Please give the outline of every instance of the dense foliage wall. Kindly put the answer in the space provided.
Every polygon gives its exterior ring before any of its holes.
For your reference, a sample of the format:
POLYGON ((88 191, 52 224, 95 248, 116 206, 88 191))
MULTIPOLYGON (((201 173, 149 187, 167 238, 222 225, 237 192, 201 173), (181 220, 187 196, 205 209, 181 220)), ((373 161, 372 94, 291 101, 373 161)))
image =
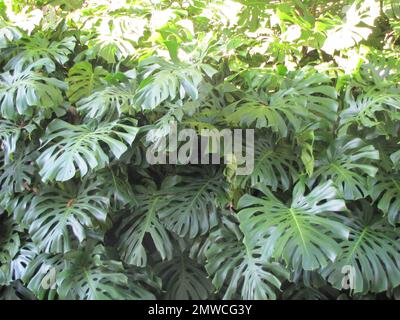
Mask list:
POLYGON ((309 0, 255 1, 244 0, 132 1, 9 1, 0 2, 0 298, 51 299, 326 299, 394 298, 399 295, 400 275, 400 198, 399 149, 400 107, 399 67, 400 6, 396 0, 340 1, 309 0), (255 168, 248 176, 235 175, 235 165, 150 165, 144 157, 150 143, 158 143, 169 131, 173 119, 180 128, 208 129, 255 128, 255 168))

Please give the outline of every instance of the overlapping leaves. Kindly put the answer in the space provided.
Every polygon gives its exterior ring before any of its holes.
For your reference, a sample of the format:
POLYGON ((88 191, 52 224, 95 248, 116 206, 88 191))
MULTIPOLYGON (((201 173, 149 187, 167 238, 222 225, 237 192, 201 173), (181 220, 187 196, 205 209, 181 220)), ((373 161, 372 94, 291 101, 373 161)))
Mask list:
POLYGON ((398 64, 399 5, 393 0, 315 1, 208 1, 179 4, 162 0, 127 2, 57 2, 7 1, 0 9, 0 70, 0 299, 153 299, 333 299, 396 296, 400 286, 399 210, 399 115, 398 64), (255 128, 254 168, 248 176, 235 175, 236 163, 213 165, 212 171, 203 166, 151 165, 145 160, 147 144, 158 143, 170 132, 172 119, 181 127, 216 129, 255 128), (354 281, 343 283, 354 272, 354 281))
POLYGON ((40 169, 39 173, 44 181, 65 181, 73 178, 78 170, 82 178, 91 170, 102 168, 109 163, 109 157, 104 148, 100 143, 101 142, 108 146, 114 156, 118 159, 127 149, 126 143, 129 146, 133 141, 138 131, 134 121, 126 124, 115 122, 87 125, 73 125, 62 120, 56 119, 47 127, 46 139, 44 142, 45 149, 37 160, 40 169))
POLYGON ((298 182, 293 190, 291 203, 288 205, 280 200, 265 187, 259 187, 262 194, 258 197, 245 194, 240 200, 238 205, 241 209, 238 215, 240 222, 240 226, 245 236, 246 241, 262 248, 261 255, 264 259, 271 257, 282 259, 290 266, 301 266, 306 270, 314 270, 326 266, 335 259, 340 252, 339 240, 347 238, 349 232, 343 224, 332 217, 333 213, 345 210, 345 201, 336 198, 337 192, 330 180, 324 183, 314 187, 307 195, 303 181, 298 182))
POLYGON ((64 190, 52 187, 46 187, 37 194, 32 200, 29 208, 26 212, 23 218, 24 222, 29 226, 29 232, 33 241, 37 244, 38 248, 46 252, 53 252, 60 253, 69 251, 75 246, 74 241, 81 242, 86 239, 89 230, 94 230, 104 225, 106 221, 109 203, 109 199, 101 195, 101 191, 97 185, 91 183, 88 180, 79 187, 69 186, 69 190, 64 190))

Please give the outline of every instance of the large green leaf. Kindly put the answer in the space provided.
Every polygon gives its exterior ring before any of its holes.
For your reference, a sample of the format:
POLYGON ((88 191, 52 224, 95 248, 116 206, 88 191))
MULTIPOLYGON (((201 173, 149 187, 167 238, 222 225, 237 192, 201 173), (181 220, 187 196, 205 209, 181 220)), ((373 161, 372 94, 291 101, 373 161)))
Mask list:
POLYGON ((355 277, 346 284, 354 286, 350 288, 353 293, 381 292, 389 289, 394 288, 400 284, 400 246, 398 242, 398 234, 386 221, 374 213, 374 209, 366 202, 362 202, 360 206, 355 208, 352 212, 351 218, 346 223, 350 229, 350 234, 349 239, 341 243, 341 253, 332 265, 328 266, 322 273, 335 288, 342 289, 345 271, 354 270, 348 276, 355 277))
POLYGON ((374 165, 373 160, 379 160, 379 153, 372 145, 368 145, 359 138, 341 137, 331 143, 322 158, 318 159, 315 163, 317 168, 314 173, 314 178, 332 179, 340 194, 345 200, 356 200, 364 197, 368 195, 367 180, 367 176, 374 177, 378 169, 374 165))
POLYGON ((232 110, 227 117, 227 122, 230 123, 244 125, 250 127, 254 125, 257 128, 263 128, 268 127, 272 129, 272 131, 277 132, 284 137, 288 135, 288 127, 286 123, 290 123, 296 131, 300 126, 300 117, 297 117, 294 110, 290 107, 286 105, 271 105, 266 101, 264 101, 257 96, 252 97, 247 95, 240 103, 236 102, 228 107, 232 110))
POLYGON ((246 241, 254 245, 258 244, 262 249, 262 255, 264 259, 271 257, 284 260, 290 267, 296 268, 300 266, 306 270, 314 270, 325 266, 334 261, 340 253, 339 239, 347 239, 348 231, 343 224, 335 220, 332 213, 345 210, 345 204, 343 200, 337 199, 337 192, 331 180, 314 187, 307 195, 303 181, 299 181, 294 187, 291 202, 287 204, 278 199, 271 191, 264 187, 260 186, 261 196, 257 197, 247 194, 240 199, 238 205, 240 209, 238 215, 240 222, 240 227, 243 231, 246 241))
POLYGON ((244 239, 243 236, 236 223, 229 221, 225 221, 224 226, 217 229, 210 234, 210 245, 206 251, 207 262, 206 267, 207 272, 213 277, 212 282, 216 289, 223 294, 223 299, 235 299, 240 298, 249 300, 256 299, 275 299, 277 290, 281 287, 281 279, 287 278, 288 274, 280 264, 269 261, 261 257, 261 248, 244 239))
POLYGON ((143 79, 138 88, 135 99, 137 105, 144 109, 153 109, 159 105, 164 101, 168 99, 173 100, 177 98, 183 99, 186 95, 196 100, 198 96, 198 87, 202 79, 201 71, 195 66, 180 64, 173 64, 157 58, 152 57, 141 62, 141 67, 144 71, 143 79))
POLYGON ((241 186, 249 185, 253 187, 259 184, 265 185, 271 187, 272 190, 276 191, 278 187, 286 191, 294 180, 295 182, 297 174, 296 167, 296 157, 292 154, 292 150, 289 145, 283 144, 274 144, 271 140, 273 139, 260 139, 260 138, 255 141, 254 154, 254 169, 250 175, 237 177, 241 186))
POLYGON ((93 69, 92 65, 88 61, 83 61, 77 63, 69 69, 68 73, 68 77, 66 80, 68 84, 67 96, 71 102, 75 102, 82 98, 90 95, 93 91, 93 90, 102 85, 102 80, 108 73, 102 66, 98 66, 93 69))
POLYGON ((71 185, 69 189, 65 190, 52 187, 46 187, 37 194, 33 199, 23 219, 29 226, 29 232, 33 240, 40 249, 46 252, 58 253, 70 251, 75 245, 74 239, 81 243, 87 237, 87 233, 90 229, 94 230, 105 224, 109 203, 109 199, 101 195, 101 191, 98 185, 87 179, 80 187, 71 185))
POLYGON ((52 300, 57 298, 57 278, 64 269, 65 271, 65 261, 62 254, 39 253, 35 246, 31 252, 31 256, 26 258, 28 258, 26 268, 22 280, 26 285, 27 288, 33 292, 38 299, 43 300, 52 300))
MULTIPOLYGON (((75 45, 75 37, 66 37, 59 41, 50 42, 47 38, 37 34, 32 37, 20 39, 17 49, 17 54, 9 60, 5 66, 6 71, 16 69, 21 70, 28 65, 33 63, 41 59, 46 58, 53 60, 62 65, 66 63, 69 59, 69 56, 74 49, 75 45)), ((51 69, 47 71, 51 72, 51 69)))
POLYGON ((65 90, 67 86, 64 82, 54 78, 46 77, 35 69, 53 62, 46 59, 41 59, 23 69, 16 69, 12 72, 8 71, 0 74, 0 109, 2 117, 6 119, 13 120, 17 119, 19 115, 29 118, 33 116, 36 110, 40 113, 57 110, 58 107, 63 104, 62 90, 65 90))
MULTIPOLYGON (((74 250, 65 255, 66 265, 64 270, 57 276, 57 291, 62 299, 95 300, 124 300, 138 298, 137 293, 134 295, 129 291, 135 287, 129 287, 129 277, 124 274, 124 269, 122 263, 108 258, 105 249, 102 245, 98 245, 90 250, 74 250)), ((139 298, 152 298, 152 294, 143 289, 139 292, 143 295, 139 298)))
POLYGON ((368 186, 371 191, 370 194, 374 201, 377 201, 377 205, 380 210, 386 215, 390 224, 395 225, 400 221, 400 177, 396 175, 387 174, 387 173, 385 174, 379 174, 377 177, 369 179, 369 183, 368 186))
POLYGON ((249 126, 253 125, 257 128, 262 128, 267 127, 281 136, 286 137, 290 129, 295 131, 299 131, 303 122, 328 120, 332 121, 336 119, 336 113, 338 106, 336 101, 337 93, 335 89, 329 85, 330 79, 322 74, 314 74, 310 71, 304 70, 295 73, 285 81, 277 92, 271 94, 266 87, 267 92, 261 91, 256 94, 253 90, 238 102, 235 102, 229 106, 226 118, 229 123, 239 124, 249 126))
POLYGON ((121 223, 118 232, 120 234, 118 247, 121 253, 122 259, 127 263, 142 267, 147 265, 147 255, 145 244, 145 236, 149 235, 156 249, 163 260, 172 258, 172 244, 170 240, 170 236, 164 225, 160 221, 159 213, 168 203, 168 199, 153 184, 146 187, 142 186, 138 186, 137 202, 124 218, 121 223))
POLYGON ((0 286, 8 285, 12 279, 11 261, 17 254, 19 250, 21 242, 20 238, 21 228, 9 218, 5 216, 0 216, 0 286))
POLYGON ((326 74, 316 72, 312 69, 305 68, 292 74, 284 81, 282 86, 275 96, 272 97, 272 103, 278 105, 285 104, 300 110, 305 107, 308 112, 307 117, 315 121, 322 122, 325 120, 331 122, 336 120, 337 116, 338 103, 337 100, 338 95, 336 90, 332 85, 332 81, 326 74))
POLYGON ((221 182, 222 176, 216 175, 196 178, 190 177, 178 177, 175 185, 166 187, 165 193, 168 198, 168 204, 163 207, 159 212, 159 216, 166 228, 183 237, 187 235, 191 238, 193 238, 200 234, 204 234, 212 227, 216 225, 217 221, 217 197, 224 193, 224 186, 221 182))
POLYGON ((178 252, 172 260, 160 262, 155 268, 155 272, 159 275, 162 281, 165 292, 164 298, 168 300, 204 300, 210 297, 212 290, 212 284, 205 271, 197 262, 187 257, 186 252, 178 252))
POLYGON ((109 158, 104 148, 100 143, 106 144, 117 159, 127 150, 126 144, 130 145, 134 140, 139 129, 135 126, 136 122, 131 119, 129 124, 124 124, 119 122, 101 123, 97 126, 93 125, 74 125, 58 119, 54 119, 47 128, 43 147, 47 147, 37 160, 40 169, 39 173, 44 181, 65 181, 73 178, 78 170, 82 178, 91 170, 102 168, 109 163, 109 158))
POLYGON ((399 109, 400 109, 400 101, 398 97, 398 92, 386 92, 373 87, 368 92, 358 95, 356 98, 351 95, 352 90, 355 90, 355 87, 347 90, 345 102, 349 105, 340 113, 340 130, 345 133, 352 124, 357 125, 358 128, 362 127, 373 127, 383 123, 380 113, 385 113, 389 115, 389 117, 396 117, 399 109))
MULTIPOLYGON (((11 195, 15 192, 15 193, 24 191, 25 189, 29 189, 29 185, 30 185, 33 179, 32 178, 35 174, 36 169, 34 163, 39 153, 35 150, 31 150, 27 149, 25 154, 21 149, 17 154, 14 160, 9 163, 5 165, 0 167, 0 185, 2 185, 2 192, 7 193, 11 195)), ((0 199, 2 196, 0 194, 0 199)))
POLYGON ((0 290, 0 300, 37 300, 35 296, 29 289, 25 288, 21 281, 13 281, 10 285, 1 287, 0 290))
POLYGON ((32 132, 36 127, 34 124, 20 125, 11 121, 0 119, 0 138, 1 144, 5 154, 5 163, 7 163, 13 159, 13 155, 16 150, 17 146, 17 142, 23 137, 22 133, 27 132, 28 134, 32 132))
POLYGON ((375 19, 379 16, 380 9, 379 8, 379 2, 373 1, 351 1, 349 5, 343 8, 345 15, 343 19, 336 19, 331 22, 332 26, 327 32, 327 37, 322 49, 331 55, 337 50, 342 50, 350 48, 354 46, 364 39, 367 39, 372 32, 371 28, 374 24, 375 19))
POLYGON ((77 104, 79 112, 85 115, 85 119, 95 119, 102 120, 103 118, 110 119, 121 114, 123 112, 127 112, 135 110, 134 99, 134 91, 131 84, 125 85, 121 84, 117 86, 109 86, 94 92, 89 96, 80 100, 77 104))
POLYGON ((130 203, 136 203, 136 196, 135 196, 131 185, 128 178, 128 172, 126 167, 120 165, 113 167, 104 169, 102 172, 99 172, 99 180, 101 183, 103 189, 107 194, 107 198, 109 198, 114 208, 120 208, 130 203))
POLYGON ((38 248, 31 242, 27 242, 22 245, 22 243, 18 252, 11 261, 10 268, 12 280, 24 280, 28 270, 28 267, 33 260, 35 259, 39 252, 38 248))
POLYGON ((115 63, 134 54, 136 50, 134 45, 142 35, 147 21, 141 18, 132 16, 121 16, 117 17, 104 17, 96 28, 97 34, 89 40, 87 44, 91 51, 92 51, 97 55, 109 63, 115 63))
POLYGON ((0 21, 0 47, 1 49, 6 48, 8 47, 10 43, 12 43, 20 38, 21 38, 22 34, 20 29, 11 23, 1 18, 0 21))

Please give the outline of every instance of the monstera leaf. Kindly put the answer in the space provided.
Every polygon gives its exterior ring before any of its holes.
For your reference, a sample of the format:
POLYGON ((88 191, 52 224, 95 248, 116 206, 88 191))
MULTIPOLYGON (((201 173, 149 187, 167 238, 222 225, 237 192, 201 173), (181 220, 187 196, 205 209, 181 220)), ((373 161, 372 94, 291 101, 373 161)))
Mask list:
POLYGON ((32 242, 28 242, 22 245, 21 246, 19 251, 17 255, 12 259, 10 266, 11 276, 13 280, 23 280, 27 272, 28 268, 30 264, 36 257, 39 253, 38 249, 32 242))
POLYGON ((0 292, 0 300, 37 300, 37 299, 33 293, 28 289, 18 280, 19 281, 14 281, 9 284, 11 285, 1 287, 0 292))
POLYGON ((186 256, 186 252, 180 252, 175 254, 174 258, 168 261, 159 263, 155 268, 155 273, 161 278, 165 292, 164 298, 170 300, 204 300, 210 297, 212 290, 212 284, 205 271, 204 268, 195 261, 186 256))
POLYGON ((88 47, 97 55, 109 63, 114 63, 134 54, 136 50, 133 43, 137 42, 144 32, 144 26, 146 25, 147 21, 141 18, 133 17, 122 17, 107 18, 102 20, 100 25, 96 29, 98 34, 88 41, 88 47))
POLYGON ((293 155, 290 146, 283 144, 275 144, 269 139, 258 139, 255 141, 254 154, 254 169, 250 175, 238 177, 239 182, 241 186, 249 185, 253 187, 258 184, 269 186, 272 190, 276 191, 278 187, 284 190, 288 189, 292 181, 296 180, 297 173, 296 168, 296 159, 293 155))
POLYGON ((287 136, 290 128, 296 132, 300 130, 303 122, 328 120, 329 121, 335 120, 338 106, 335 100, 337 93, 335 89, 329 85, 330 79, 322 74, 314 74, 307 70, 302 70, 294 73, 283 82, 280 89, 273 94, 261 92, 256 95, 252 92, 244 97, 241 101, 232 103, 229 107, 226 119, 229 123, 236 123, 248 126, 254 125, 257 128, 269 128, 283 137, 287 136))
POLYGON ((349 286, 349 289, 354 293, 381 292, 390 288, 394 288, 400 284, 400 246, 398 242, 398 236, 393 228, 383 219, 378 215, 374 214, 374 210, 365 200, 360 206, 355 208, 352 212, 351 219, 348 219, 346 223, 350 229, 350 235, 348 240, 341 243, 341 253, 332 265, 328 266, 322 273, 327 280, 336 288, 342 289, 344 283, 349 286), (344 281, 346 274, 348 281, 344 281))
POLYGON ((6 48, 10 45, 9 44, 21 38, 22 34, 18 27, 17 27, 2 18, 0 20, 0 49, 6 48))
POLYGON ((33 124, 21 125, 4 119, 0 119, 0 138, 2 149, 4 150, 5 158, 4 157, 5 164, 12 160, 14 152, 15 152, 17 147, 17 143, 22 136, 23 131, 24 132, 30 133, 37 127, 33 124))
POLYGON ((132 299, 139 300, 152 300, 156 299, 154 292, 159 293, 161 288, 161 279, 154 273, 152 269, 148 268, 142 268, 131 266, 125 266, 125 273, 128 275, 129 293, 132 299))
POLYGON ((58 79, 46 77, 34 69, 53 63, 47 59, 41 59, 23 69, 16 69, 12 72, 8 71, 0 74, 0 111, 3 118, 10 120, 16 120, 20 114, 28 118, 33 116, 35 109, 40 112, 51 111, 55 111, 63 103, 62 90, 66 90, 66 84, 58 79))
POLYGON ((367 127, 374 127, 380 124, 382 121, 378 114, 383 112, 389 115, 389 117, 396 114, 400 108, 400 100, 397 93, 387 92, 373 88, 366 93, 358 95, 356 98, 351 95, 351 91, 349 88, 346 94, 346 102, 349 106, 343 110, 340 115, 340 131, 346 133, 351 124, 356 124, 359 128, 360 126, 367 127))
POLYGON ((33 198, 29 208, 25 213, 24 220, 29 226, 29 232, 33 241, 35 242, 39 249, 49 253, 60 253, 69 251, 74 246, 73 241, 76 240, 80 243, 85 239, 89 228, 95 229, 105 224, 109 203, 109 199, 101 195, 101 191, 96 183, 87 180, 78 188, 72 185, 69 187, 76 190, 64 190, 52 187, 46 187, 37 195, 33 198))
POLYGON ((380 11, 378 2, 372 1, 353 1, 353 3, 345 8, 346 10, 345 16, 343 20, 337 19, 333 20, 333 27, 327 31, 327 38, 322 48, 325 51, 330 54, 333 54, 335 50, 343 50, 354 46, 364 39, 367 39, 372 32, 371 28, 380 11))
POLYGON ((336 120, 337 116, 338 105, 337 98, 338 94, 336 90, 332 85, 332 81, 327 74, 315 72, 312 68, 306 68, 289 74, 289 76, 283 83, 281 88, 276 95, 272 97, 274 104, 284 104, 292 106, 292 108, 297 108, 302 111, 301 107, 305 107, 308 112, 307 117, 307 121, 311 120, 321 122, 320 126, 322 126, 322 122, 326 122, 330 123, 336 120))
POLYGON ((19 226, 6 216, 0 216, 0 286, 4 285, 8 285, 12 279, 11 261, 19 251, 21 241, 20 240, 20 234, 22 230, 19 226))
POLYGON ((66 80, 68 84, 67 96, 71 102, 75 102, 82 98, 87 97, 97 88, 103 84, 102 80, 108 73, 102 66, 98 66, 93 69, 92 65, 88 61, 83 61, 77 63, 69 69, 68 73, 68 77, 66 80))
MULTIPOLYGON (((102 245, 98 245, 88 250, 74 250, 65 255, 66 268, 57 276, 57 291, 61 299, 96 300, 125 300, 135 298, 130 292, 129 279, 124 273, 125 271, 121 262, 109 259, 105 249, 102 245)), ((147 297, 144 294, 143 298, 147 297)))
POLYGON ((222 227, 214 231, 210 235, 210 245, 206 252, 207 261, 206 270, 213 278, 212 282, 215 288, 223 293, 223 299, 231 299, 240 297, 247 300, 258 299, 275 299, 277 290, 281 288, 281 279, 287 278, 288 274, 280 264, 261 258, 260 247, 254 245, 245 239, 235 222, 227 220, 222 227))
POLYGON ((157 189, 155 185, 151 185, 147 187, 142 186, 138 187, 137 203, 122 221, 118 231, 121 235, 119 239, 119 250, 124 261, 129 264, 142 267, 146 266, 147 262, 147 254, 145 246, 145 236, 149 235, 155 247, 162 259, 170 259, 172 256, 172 245, 169 234, 165 227, 161 222, 159 217, 159 213, 168 203, 168 199, 157 189))
POLYGON ((131 85, 119 84, 121 85, 107 87, 96 91, 88 97, 81 100, 77 103, 78 109, 79 112, 85 115, 85 120, 90 119, 95 119, 102 120, 103 118, 110 119, 121 114, 121 113, 135 110, 134 103, 134 91, 131 85))
POLYGON ((266 101, 262 100, 258 97, 247 96, 246 98, 242 99, 241 103, 236 102, 228 107, 234 111, 230 112, 226 119, 228 123, 244 125, 250 127, 253 125, 257 128, 271 128, 273 132, 278 132, 281 136, 286 137, 288 133, 288 127, 286 123, 290 123, 296 131, 300 126, 300 119, 296 115, 295 110, 283 104, 275 105, 271 105, 266 101))
POLYGON ((36 188, 32 188, 32 190, 21 193, 15 194, 11 197, 5 197, 5 199, 0 199, 4 201, 0 203, 1 206, 7 211, 9 215, 12 215, 14 220, 20 224, 25 228, 26 228, 22 220, 32 201, 32 200, 36 194, 37 190, 36 188))
POLYGON ((262 249, 262 255, 264 259, 271 257, 278 259, 282 259, 290 266, 297 268, 301 266, 305 270, 314 270, 325 266, 334 261, 340 252, 339 240, 348 238, 348 230, 343 224, 331 217, 332 213, 345 210, 345 205, 344 201, 336 198, 337 192, 331 180, 316 186, 306 195, 304 182, 300 181, 294 186, 291 203, 288 205, 277 198, 267 188, 260 186, 261 196, 257 197, 246 194, 239 201, 238 205, 240 209, 238 215, 240 222, 240 227, 243 231, 246 241, 259 245, 262 249))
MULTIPOLYGON (((22 70, 24 67, 37 61, 46 58, 57 62, 62 65, 66 63, 69 59, 68 57, 74 49, 75 45, 75 37, 68 37, 64 38, 60 41, 55 41, 51 42, 45 37, 36 34, 32 37, 21 39, 17 51, 18 52, 13 58, 9 60, 5 66, 5 70, 14 70, 12 69, 22 70)), ((51 72, 51 68, 46 71, 51 72)))
POLYGON ((367 182, 367 176, 374 177, 378 169, 373 165, 371 160, 379 160, 379 153, 372 145, 368 145, 358 138, 341 137, 329 146, 323 158, 316 161, 316 165, 317 169, 314 174, 314 178, 322 177, 325 179, 332 179, 335 185, 338 189, 341 195, 347 200, 354 200, 362 198, 368 195, 367 182))
POLYGON ((34 253, 29 258, 27 255, 27 262, 22 280, 26 285, 28 289, 32 291, 38 299, 43 300, 45 299, 52 300, 57 298, 57 283, 56 285, 57 277, 65 268, 65 261, 62 254, 39 253, 37 248, 34 247, 31 253, 34 253))
POLYGON ((2 190, 10 195, 14 193, 21 192, 28 188, 32 181, 32 178, 35 174, 35 167, 34 163, 39 153, 35 150, 31 150, 27 149, 25 154, 21 149, 17 154, 14 160, 8 164, 4 166, 0 167, 0 185, 2 185, 2 190))
POLYGON ((164 101, 168 99, 173 100, 178 97, 178 98, 183 99, 186 95, 196 100, 198 96, 198 87, 203 78, 201 72, 197 67, 183 64, 176 65, 165 61, 159 58, 152 57, 141 62, 140 66, 144 71, 143 79, 138 88, 135 98, 135 103, 143 109, 153 109, 159 105, 164 101))
POLYGON ((127 150, 126 144, 130 145, 133 141, 138 131, 135 120, 131 120, 129 125, 118 122, 102 123, 96 126, 82 125, 73 125, 62 120, 56 119, 47 126, 47 132, 43 147, 47 147, 37 160, 40 169, 39 173, 44 181, 66 181, 74 177, 78 168, 82 178, 90 170, 102 168, 109 163, 109 158, 105 151, 100 143, 101 142, 108 146, 115 157, 118 158, 127 150))
POLYGON ((99 173, 99 180, 104 189, 107 193, 107 198, 109 198, 114 208, 120 208, 130 203, 136 203, 136 197, 133 191, 131 184, 129 183, 128 176, 127 168, 123 166, 114 166, 116 167, 107 168, 100 172, 99 173))
POLYGON ((168 204, 159 212, 159 216, 166 228, 183 237, 187 235, 191 238, 193 238, 200 234, 204 234, 212 227, 216 225, 217 221, 217 196, 221 197, 224 191, 221 181, 222 177, 219 175, 196 178, 190 177, 177 177, 178 181, 173 187, 169 185, 165 192, 169 198, 168 204))
POLYGON ((375 178, 370 178, 368 186, 371 191, 371 196, 374 201, 377 201, 378 208, 387 216, 389 223, 395 226, 400 220, 400 177, 397 175, 384 174, 380 174, 375 178))
POLYGON ((22 131, 20 127, 12 122, 6 120, 0 119, 0 138, 2 148, 4 151, 5 155, 5 159, 6 161, 11 158, 16 149, 17 142, 19 139, 22 131))

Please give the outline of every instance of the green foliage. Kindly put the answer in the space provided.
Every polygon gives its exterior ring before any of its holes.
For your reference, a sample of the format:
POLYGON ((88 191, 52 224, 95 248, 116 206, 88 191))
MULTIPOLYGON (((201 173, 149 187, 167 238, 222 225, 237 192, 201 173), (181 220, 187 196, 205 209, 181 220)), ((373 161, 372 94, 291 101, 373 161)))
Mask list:
POLYGON ((165 227, 160 221, 159 212, 165 204, 164 196, 162 190, 157 190, 157 186, 151 185, 146 187, 142 186, 138 187, 138 193, 137 197, 138 201, 134 209, 125 217, 119 230, 120 235, 119 247, 122 257, 127 263, 139 266, 146 266, 147 262, 147 253, 144 244, 146 234, 149 234, 155 247, 162 259, 172 258, 172 246, 170 236, 165 227))
POLYGON ((345 265, 350 265, 354 267, 356 274, 353 293, 381 292, 396 287, 400 284, 400 267, 399 262, 400 248, 397 242, 397 235, 384 218, 378 216, 374 216, 373 209, 365 202, 361 202, 360 208, 355 208, 353 216, 346 222, 350 228, 350 235, 348 240, 343 242, 341 253, 337 260, 322 273, 336 288, 341 288, 342 274, 339 274, 345 265))
POLYGON ((35 69, 45 66, 53 69, 54 67, 51 61, 47 59, 39 60, 23 69, 16 68, 13 72, 7 71, 0 75, 0 109, 2 117, 9 120, 17 120, 20 115, 27 119, 32 118, 36 112, 49 116, 49 111, 55 111, 64 102, 61 89, 65 89, 66 85, 63 81, 45 76, 35 69))
MULTIPOLYGON (((4 68, 8 70, 15 70, 13 69, 21 70, 27 66, 41 59, 49 59, 62 65, 66 63, 69 59, 68 55, 72 53, 75 45, 75 41, 74 37, 67 37, 58 42, 51 42, 45 37, 40 36, 39 34, 35 34, 34 36, 26 39, 21 39, 17 45, 19 49, 16 49, 17 54, 8 61, 4 68)), ((44 65, 47 71, 51 72, 51 65, 44 65)))
POLYGON ((155 268, 155 271, 162 281, 165 293, 163 297, 165 299, 170 299, 187 300, 191 299, 196 300, 203 300, 209 298, 213 289, 211 282, 202 266, 195 261, 187 257, 187 252, 181 252, 177 250, 177 255, 170 260, 166 262, 159 263, 155 268))
POLYGON ((100 66, 97 66, 94 70, 91 64, 87 61, 83 61, 77 63, 69 69, 67 81, 69 88, 68 86, 67 96, 71 102, 75 102, 82 98, 90 95, 93 91, 95 89, 102 85, 102 79, 107 75, 107 71, 100 66))
POLYGON ((96 300, 119 299, 119 300, 137 297, 144 299, 151 299, 153 295, 139 287, 140 292, 135 292, 135 286, 129 286, 129 278, 125 273, 122 263, 118 261, 107 259, 104 247, 99 245, 88 251, 76 250, 68 252, 65 256, 66 264, 70 264, 66 269, 61 272, 57 280, 59 287, 58 293, 61 299, 96 300), (130 290, 134 291, 131 294, 130 290))
POLYGON ((243 187, 247 184, 253 187, 258 184, 268 186, 275 191, 279 188, 283 190, 287 190, 293 181, 297 179, 298 174, 296 166, 296 160, 291 150, 291 146, 284 143, 275 144, 270 141, 272 139, 266 139, 258 138, 255 144, 254 152, 255 156, 254 167, 253 172, 247 176, 239 176, 237 177, 243 187))
POLYGON ((226 221, 220 228, 212 232, 210 236, 210 246, 206 252, 208 262, 206 266, 207 271, 213 276, 213 285, 224 293, 223 298, 228 299, 239 297, 246 299, 272 299, 276 298, 276 291, 280 288, 281 284, 280 277, 284 278, 287 277, 287 271, 278 263, 269 261, 262 256, 261 252, 262 248, 253 241, 249 241, 243 237, 235 222, 226 221))
POLYGON ((400 154, 399 71, 400 7, 397 0, 360 0, 258 1, 236 0, 177 1, 17 1, 1 3, 0 32, 0 299, 334 299, 397 298, 400 288, 400 154), (158 152, 170 155, 175 146, 162 140, 173 129, 171 121, 176 121, 178 129, 255 129, 254 168, 247 176, 236 175, 237 162, 214 165, 150 165, 145 158, 150 142, 158 145, 158 152), (348 269, 355 274, 348 288, 348 269))
POLYGON ((261 258, 266 259, 272 258, 282 259, 290 266, 294 268, 300 266, 305 270, 314 270, 327 266, 329 260, 333 262, 341 250, 336 239, 347 239, 348 231, 341 223, 329 217, 334 213, 345 209, 345 204, 343 200, 336 199, 336 191, 329 180, 323 184, 314 187, 309 194, 305 195, 305 185, 300 181, 294 186, 291 205, 286 205, 273 195, 268 189, 260 188, 265 197, 245 195, 241 198, 238 205, 241 209, 238 214, 241 228, 247 241, 251 243, 257 243, 262 249, 261 258))
POLYGON ((366 176, 374 177, 378 169, 374 166, 364 162, 369 159, 372 164, 371 160, 375 160, 379 159, 379 152, 371 145, 365 145, 360 138, 351 139, 347 138, 340 138, 332 143, 327 149, 325 157, 317 160, 316 165, 315 177, 323 176, 326 179, 332 179, 344 199, 349 200, 356 200, 364 197, 368 195, 367 182, 366 176))
POLYGON ((168 200, 168 204, 159 212, 160 218, 164 220, 165 227, 182 237, 187 235, 191 238, 204 234, 217 224, 218 209, 217 205, 217 197, 223 193, 223 186, 221 182, 222 176, 218 174, 215 176, 207 176, 199 178, 187 177, 177 177, 176 185, 168 186, 168 190, 165 191, 165 195, 168 200))
POLYGON ((93 123, 90 125, 73 125, 58 119, 56 119, 47 126, 46 140, 44 142, 44 146, 51 145, 38 157, 37 162, 41 169, 39 173, 44 181, 52 180, 61 181, 66 181, 72 178, 78 169, 82 178, 90 170, 104 167, 109 161, 109 157, 100 144, 101 141, 108 146, 114 156, 118 159, 127 149, 126 145, 121 140, 130 145, 133 141, 139 129, 134 127, 135 121, 130 120, 130 126, 116 122, 106 123, 102 123, 97 126, 93 123))
POLYGON ((285 138, 288 133, 288 125, 289 123, 294 131, 299 131, 302 124, 302 117, 306 121, 322 121, 324 118, 334 120, 337 111, 336 92, 333 87, 326 85, 329 81, 329 78, 321 74, 315 74, 299 71, 292 75, 286 74, 287 78, 276 93, 271 94, 271 88, 266 87, 255 96, 250 96, 246 97, 241 101, 234 103, 235 107, 233 113, 227 116, 227 121, 243 125, 250 126, 254 123, 256 128, 270 128, 285 138))
POLYGON ((176 65, 176 64, 169 63, 161 59, 150 58, 140 62, 139 66, 142 70, 143 74, 143 79, 139 85, 135 100, 137 104, 142 106, 142 109, 152 109, 158 106, 164 101, 168 99, 173 100, 178 96, 181 99, 188 95, 191 99, 196 100, 198 96, 198 90, 197 88, 202 79, 202 77, 199 69, 194 66, 181 64, 176 65))
POLYGON ((72 244, 72 240, 76 239, 81 243, 86 237, 87 229, 95 229, 105 223, 107 215, 107 211, 109 203, 109 199, 100 195, 100 188, 86 180, 84 184, 74 192, 70 192, 51 187, 47 187, 38 194, 33 200, 23 219, 29 226, 29 233, 33 241, 37 244, 38 248, 48 253, 53 252, 57 253, 71 251, 72 244))

